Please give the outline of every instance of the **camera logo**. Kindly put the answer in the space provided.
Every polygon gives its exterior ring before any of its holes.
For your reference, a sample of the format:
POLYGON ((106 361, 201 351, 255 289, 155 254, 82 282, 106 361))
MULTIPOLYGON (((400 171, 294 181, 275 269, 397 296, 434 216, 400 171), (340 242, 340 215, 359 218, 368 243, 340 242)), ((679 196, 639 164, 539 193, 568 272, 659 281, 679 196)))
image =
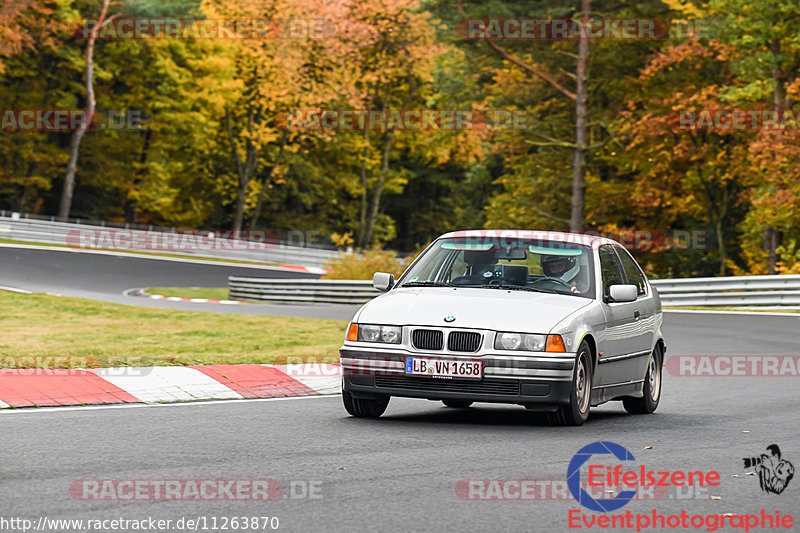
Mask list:
POLYGON ((794 467, 790 462, 782 458, 780 448, 776 443, 766 447, 770 454, 763 454, 759 457, 743 458, 744 468, 754 468, 758 474, 761 488, 763 492, 775 494, 781 494, 785 489, 793 477, 794 473, 794 467))

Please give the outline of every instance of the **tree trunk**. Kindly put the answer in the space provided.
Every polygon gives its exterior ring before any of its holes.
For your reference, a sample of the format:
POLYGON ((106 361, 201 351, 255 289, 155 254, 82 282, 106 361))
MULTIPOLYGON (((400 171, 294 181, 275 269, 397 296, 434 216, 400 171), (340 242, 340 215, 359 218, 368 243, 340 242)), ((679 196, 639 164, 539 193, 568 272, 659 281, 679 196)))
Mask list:
POLYGON ((727 257, 724 236, 724 224, 727 216, 729 196, 728 191, 728 185, 726 184, 722 191, 721 205, 719 207, 716 226, 716 234, 718 242, 718 252, 720 256, 720 260, 719 275, 723 277, 726 273, 726 263, 727 257))
POLYGON ((18 204, 18 210, 21 214, 26 212, 26 207, 30 193, 31 188, 30 185, 30 179, 34 174, 37 166, 37 162, 31 162, 28 166, 25 183, 22 196, 18 204))
POLYGON ((93 57, 95 44, 98 32, 105 24, 110 0, 104 0, 102 10, 96 26, 92 30, 89 36, 86 53, 86 64, 85 79, 87 106, 85 119, 73 136, 71 141, 67 172, 64 181, 58 216, 59 219, 67 219, 70 213, 81 141, 84 135, 92 122, 96 105, 93 83, 93 57))
POLYGON ((281 163, 285 149, 286 142, 288 135, 286 131, 284 131, 280 140, 279 151, 272 166, 267 170, 253 215, 251 220, 250 227, 251 230, 255 229, 263 207, 263 204, 266 200, 268 187, 271 182, 274 169, 281 163))
POLYGON ((244 207, 248 185, 256 169, 257 161, 257 154, 255 146, 252 140, 253 124, 257 111, 250 106, 247 111, 248 115, 247 122, 248 136, 245 143, 245 161, 241 160, 238 154, 238 148, 233 134, 230 110, 226 110, 226 126, 233 157, 235 161, 239 180, 234 221, 233 228, 234 238, 239 238, 243 224, 244 212, 244 207))
POLYGON ((364 247, 368 247, 371 245, 375 226, 379 211, 379 208, 382 191, 385 185, 389 169, 389 162, 394 130, 387 132, 382 158, 382 168, 371 200, 366 229, 364 237, 364 247))
POLYGON ((362 156, 362 162, 360 176, 361 193, 360 206, 360 213, 358 231, 356 241, 356 247, 362 249, 366 247, 365 238, 365 234, 367 219, 368 196, 366 173, 367 158, 369 153, 369 131, 366 127, 364 131, 365 145, 362 156))
MULTIPOLYGON (((144 136, 142 149, 139 156, 139 168, 133 181, 134 190, 138 189, 143 177, 147 174, 146 164, 147 162, 152 134, 152 130, 148 127, 145 132, 144 136)), ((138 216, 138 204, 135 200, 127 199, 126 206, 126 223, 131 224, 136 224, 138 216)))
MULTIPOLYGON (((585 160, 587 137, 587 60, 589 52, 589 40, 587 35, 580 38, 576 72, 576 121, 575 144, 573 156, 572 197, 571 201, 570 231, 579 232, 583 230, 583 219, 585 196, 585 177, 586 171, 585 160)), ((589 19, 591 8, 591 0, 582 0, 582 16, 583 20, 589 19)))
MULTIPOLYGON (((767 225, 766 232, 769 237, 767 240, 769 263, 769 274, 773 275, 777 273, 777 254, 776 249, 778 245, 778 234, 774 227, 767 225)), ((774 84, 773 95, 773 106, 776 113, 780 113, 783 106, 783 98, 781 88, 781 70, 777 67, 772 70, 772 76, 774 84)), ((780 40, 776 38, 771 43, 771 51, 777 63, 781 51, 780 40)))
POLYGON ((777 272, 777 254, 776 250, 778 245, 778 231, 771 227, 768 227, 769 233, 768 245, 769 247, 769 274, 774 276, 777 272))
MULTIPOLYGON (((381 171, 371 199, 366 222, 366 228, 363 232, 363 238, 362 249, 371 246, 374 234, 374 230, 379 213, 381 196, 387 180, 389 171, 391 150, 395 130, 391 130, 387 132, 384 144, 382 155, 381 171)), ((417 87, 416 79, 409 75, 408 80, 408 93, 402 105, 401 109, 407 109, 412 100, 417 87)), ((362 165, 362 181, 363 191, 366 191, 366 180, 365 169, 362 165)), ((365 163, 367 153, 365 147, 364 161, 365 163)), ((368 134, 365 133, 365 138, 368 139, 368 134)), ((362 194, 362 200, 367 199, 362 194)))

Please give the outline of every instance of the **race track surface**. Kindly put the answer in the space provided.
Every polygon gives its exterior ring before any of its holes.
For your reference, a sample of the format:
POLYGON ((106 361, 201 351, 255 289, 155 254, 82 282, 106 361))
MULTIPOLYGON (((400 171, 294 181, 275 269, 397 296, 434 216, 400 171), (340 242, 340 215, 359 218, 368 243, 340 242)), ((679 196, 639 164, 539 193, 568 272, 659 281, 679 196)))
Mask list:
POLYGON ((0 247, 0 286, 92 299, 121 304, 226 313, 296 316, 350 320, 358 306, 323 305, 319 306, 297 305, 226 305, 222 304, 162 301, 123 294, 128 290, 151 287, 226 287, 228 276, 317 279, 319 275, 272 268, 258 268, 247 266, 139 257, 135 255, 116 255, 81 252, 67 249, 63 250, 0 247))
MULTIPOLYGON (((541 416, 518 407, 481 404, 467 410, 453 410, 425 400, 393 399, 386 414, 378 421, 348 418, 337 396, 277 401, 242 401, 143 407, 18 410, 0 413, 3 441, 0 451, 0 498, 3 516, 91 519, 162 519, 278 516, 281 531, 567 531, 569 510, 583 510, 585 517, 599 516, 569 498, 556 501, 463 501, 455 491, 460 480, 492 479, 564 480, 570 459, 583 446, 602 439, 623 445, 649 470, 717 470, 721 475, 721 485, 707 490, 671 490, 660 499, 633 501, 616 513, 731 513, 799 513, 800 481, 796 476, 782 495, 762 494, 756 476, 747 476, 741 458, 763 454, 767 445, 778 443, 785 458, 800 467, 800 394, 796 378, 755 377, 683 377, 664 373, 662 404, 654 415, 630 416, 616 402, 594 409, 586 426, 575 428, 549 427, 541 416), (277 479, 287 496, 271 502, 233 501, 198 502, 80 501, 69 495, 70 483, 84 479, 277 479), (303 487, 318 487, 320 498, 302 498, 303 487)), ((798 318, 667 313, 665 322, 668 356, 712 354, 797 354, 798 318)))

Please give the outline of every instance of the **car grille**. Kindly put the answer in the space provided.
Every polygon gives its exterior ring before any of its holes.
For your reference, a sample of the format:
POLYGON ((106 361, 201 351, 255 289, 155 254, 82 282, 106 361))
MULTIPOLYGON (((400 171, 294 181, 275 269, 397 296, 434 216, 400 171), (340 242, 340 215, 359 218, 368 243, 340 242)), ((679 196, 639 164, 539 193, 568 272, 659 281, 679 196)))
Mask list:
POLYGON ((412 343, 415 348, 423 350, 441 350, 443 347, 443 332, 438 330, 417 329, 412 332, 412 343))
POLYGON ((448 335, 448 350, 455 352, 476 352, 480 347, 482 336, 480 333, 475 332, 453 331, 448 335))
POLYGON ((475 381, 451 379, 423 378, 395 377, 387 376, 375 376, 375 386, 379 388, 442 392, 462 392, 466 394, 485 394, 501 396, 519 396, 519 380, 508 380, 486 379, 475 381))
POLYGON ((514 396, 519 395, 519 380, 499 380, 485 379, 478 381, 430 378, 375 376, 375 385, 379 388, 393 388, 422 391, 449 392, 455 392, 471 394, 500 395, 509 395, 514 396))

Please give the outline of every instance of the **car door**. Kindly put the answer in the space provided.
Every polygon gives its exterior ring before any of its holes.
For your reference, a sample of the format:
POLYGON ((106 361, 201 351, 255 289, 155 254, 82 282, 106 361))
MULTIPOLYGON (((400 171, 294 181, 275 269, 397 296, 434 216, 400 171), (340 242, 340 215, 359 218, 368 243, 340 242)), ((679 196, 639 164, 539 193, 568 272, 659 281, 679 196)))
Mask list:
MULTIPOLYGON (((615 249, 620 259, 626 278, 627 283, 636 285, 638 294, 635 310, 638 314, 635 318, 636 333, 632 350, 637 353, 645 353, 648 357, 654 344, 656 328, 656 299, 645 280, 643 272, 628 251, 621 247, 615 245, 615 249)), ((641 357, 636 359, 637 367, 637 374, 644 376, 648 361, 647 357, 641 357)))
POLYGON ((638 368, 642 363, 637 360, 641 358, 642 331, 640 327, 641 305, 638 299, 633 302, 614 302, 610 300, 609 287, 616 284, 626 284, 627 280, 621 259, 612 245, 601 245, 598 251, 601 271, 603 298, 603 310, 606 320, 603 339, 599 347, 598 365, 596 371, 596 382, 598 386, 603 387, 626 383, 640 379, 638 368))

